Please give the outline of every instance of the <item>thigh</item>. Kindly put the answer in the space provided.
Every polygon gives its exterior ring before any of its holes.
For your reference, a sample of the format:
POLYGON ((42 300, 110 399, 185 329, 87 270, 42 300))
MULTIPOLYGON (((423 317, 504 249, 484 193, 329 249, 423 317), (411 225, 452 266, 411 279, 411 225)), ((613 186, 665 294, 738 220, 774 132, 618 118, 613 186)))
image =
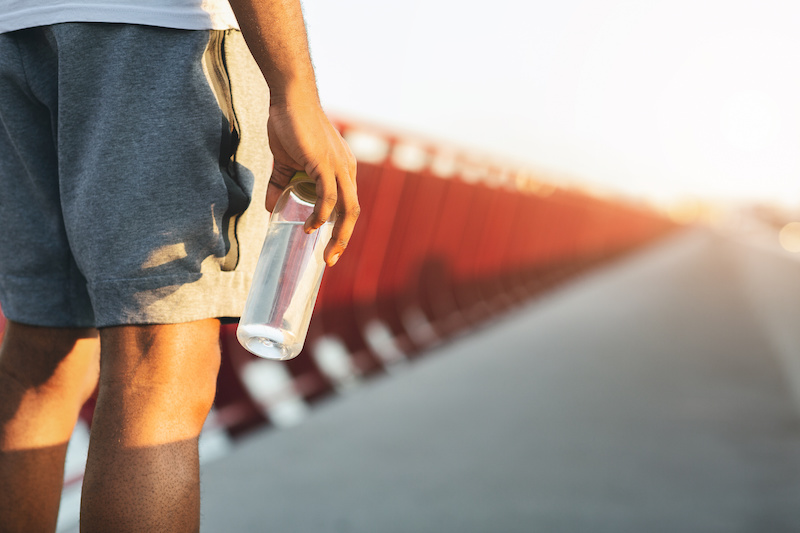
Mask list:
POLYGON ((0 250, 0 300, 5 315, 11 320, 30 325, 62 327, 86 327, 93 326, 94 320, 83 277, 73 258, 62 216, 58 178, 58 161, 56 149, 57 59, 40 28, 0 34, 0 250))
POLYGON ((105 426, 98 431, 109 432, 118 437, 123 434, 127 446, 148 446, 197 437, 214 400, 216 389, 216 379, 220 364, 219 320, 207 319, 179 324, 114 326, 100 329, 101 366, 98 401, 95 416, 102 415, 105 426))
POLYGON ((238 137, 235 121, 221 107, 228 95, 219 93, 228 89, 223 63, 212 47, 224 34, 220 32, 191 31, 128 25, 67 24, 54 26, 52 30, 59 56, 59 101, 57 137, 61 200, 66 230, 74 256, 87 281, 97 327, 127 324, 175 323, 234 314, 239 304, 223 309, 217 304, 232 297, 242 298, 248 281, 239 264, 240 245, 237 220, 249 205, 253 181, 243 180, 234 163, 238 137), (209 81, 216 68, 224 72, 217 86, 209 81))

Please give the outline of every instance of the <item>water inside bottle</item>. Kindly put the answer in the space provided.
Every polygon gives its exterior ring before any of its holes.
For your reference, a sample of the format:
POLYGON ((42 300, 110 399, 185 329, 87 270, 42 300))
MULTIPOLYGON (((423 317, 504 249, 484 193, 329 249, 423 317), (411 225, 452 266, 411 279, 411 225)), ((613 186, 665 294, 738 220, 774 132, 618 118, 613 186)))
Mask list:
POLYGON ((275 359, 288 359, 297 355, 301 349, 307 332, 308 322, 315 302, 324 263, 322 256, 325 245, 330 238, 333 224, 326 223, 311 235, 304 233, 303 222, 274 221, 270 224, 265 246, 262 250, 259 269, 254 276, 251 295, 237 331, 240 342, 250 351, 260 356, 275 359), (295 298, 295 294, 312 294, 311 298, 295 298))

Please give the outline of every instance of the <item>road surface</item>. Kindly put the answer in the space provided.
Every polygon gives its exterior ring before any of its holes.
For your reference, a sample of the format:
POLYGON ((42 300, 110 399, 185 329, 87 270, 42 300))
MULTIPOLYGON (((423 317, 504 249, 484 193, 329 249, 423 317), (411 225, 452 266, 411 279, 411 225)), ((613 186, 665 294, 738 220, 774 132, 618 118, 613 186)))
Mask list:
POLYGON ((318 408, 299 426, 256 434, 236 446, 230 454, 203 466, 203 532, 358 533, 517 533, 544 532, 587 533, 800 532, 800 428, 796 390, 800 371, 800 263, 771 250, 757 249, 704 229, 680 233, 555 291, 492 324, 433 351, 395 375, 374 380, 318 408))

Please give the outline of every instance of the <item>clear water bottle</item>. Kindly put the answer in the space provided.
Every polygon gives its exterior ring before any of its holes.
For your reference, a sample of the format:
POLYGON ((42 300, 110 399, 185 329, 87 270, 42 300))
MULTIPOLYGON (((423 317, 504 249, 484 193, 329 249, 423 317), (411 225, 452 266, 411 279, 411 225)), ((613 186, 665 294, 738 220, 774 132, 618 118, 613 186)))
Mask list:
POLYGON ((271 215, 267 233, 242 316, 237 331, 237 339, 247 350, 261 357, 278 360, 288 360, 298 355, 303 346, 325 266, 323 252, 331 236, 335 214, 331 213, 331 218, 311 235, 304 232, 304 222, 312 213, 316 200, 315 183, 304 173, 297 172, 278 200, 271 215))

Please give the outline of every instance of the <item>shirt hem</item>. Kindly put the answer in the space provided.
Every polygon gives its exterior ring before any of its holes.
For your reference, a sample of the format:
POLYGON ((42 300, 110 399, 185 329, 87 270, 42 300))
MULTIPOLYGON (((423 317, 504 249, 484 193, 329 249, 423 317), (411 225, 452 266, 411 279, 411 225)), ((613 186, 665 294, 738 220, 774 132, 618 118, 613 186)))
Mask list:
POLYGON ((0 33, 4 33, 33 27, 72 22, 136 24, 176 29, 195 30, 216 30, 239 29, 233 13, 210 13, 206 11, 129 6, 110 6, 86 4, 67 4, 69 5, 48 6, 19 10, 0 16, 0 33))

